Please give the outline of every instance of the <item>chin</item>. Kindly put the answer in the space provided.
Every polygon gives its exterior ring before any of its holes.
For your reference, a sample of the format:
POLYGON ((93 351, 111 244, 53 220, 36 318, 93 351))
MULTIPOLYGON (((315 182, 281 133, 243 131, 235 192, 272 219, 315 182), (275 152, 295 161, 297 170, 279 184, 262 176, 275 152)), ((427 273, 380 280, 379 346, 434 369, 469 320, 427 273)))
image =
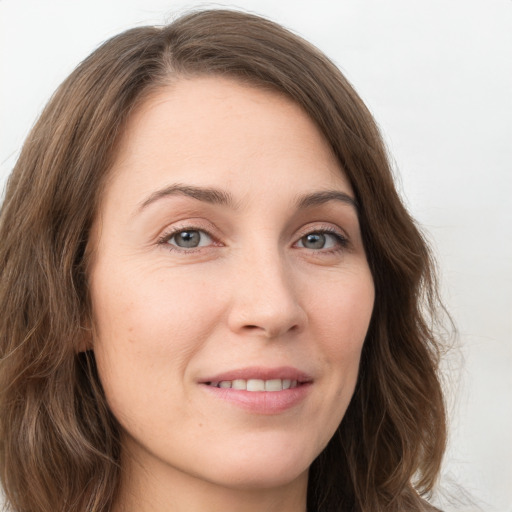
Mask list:
POLYGON ((249 464, 242 467, 238 466, 232 469, 227 469, 224 471, 216 472, 213 483, 226 487, 242 490, 259 490, 285 487, 301 479, 307 479, 309 465, 301 466, 300 468, 271 462, 264 464, 249 464))
POLYGON ((232 454, 226 453, 220 463, 212 464, 214 471, 211 478, 216 483, 240 489, 255 489, 272 488, 286 486, 298 479, 306 478, 311 463, 316 458, 317 452, 309 454, 306 447, 301 447, 300 443, 293 444, 287 443, 281 443, 277 446, 271 444, 264 446, 260 445, 249 445, 251 449, 239 450, 229 450, 232 454))

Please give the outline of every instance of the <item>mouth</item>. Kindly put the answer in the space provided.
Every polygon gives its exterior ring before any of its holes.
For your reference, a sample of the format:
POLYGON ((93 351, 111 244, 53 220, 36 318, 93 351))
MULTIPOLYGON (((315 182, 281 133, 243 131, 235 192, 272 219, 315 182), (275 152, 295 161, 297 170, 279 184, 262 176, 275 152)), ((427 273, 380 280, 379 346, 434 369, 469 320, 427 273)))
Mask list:
POLYGON ((303 385, 312 383, 313 379, 306 373, 293 367, 285 366, 272 368, 266 367, 247 367, 223 372, 201 380, 200 383, 214 388, 230 389, 253 392, 277 392, 296 388, 303 385))
POLYGON ((291 367, 268 368, 260 367, 251 367, 226 372, 201 380, 200 383, 211 396, 254 414, 273 415, 281 413, 302 403, 310 393, 314 383, 313 378, 298 369, 291 367))
POLYGON ((270 379, 266 380, 253 378, 248 379, 240 379, 205 382, 206 385, 218 388, 227 389, 232 389, 253 392, 259 392, 263 391, 272 392, 277 392, 289 389, 293 389, 306 383, 295 379, 270 379))

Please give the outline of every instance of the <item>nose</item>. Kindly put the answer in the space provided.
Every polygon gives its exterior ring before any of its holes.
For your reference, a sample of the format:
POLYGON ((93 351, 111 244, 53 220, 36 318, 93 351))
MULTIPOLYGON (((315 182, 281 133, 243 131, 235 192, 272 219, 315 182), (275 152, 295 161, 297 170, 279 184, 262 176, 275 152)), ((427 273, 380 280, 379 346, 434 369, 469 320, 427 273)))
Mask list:
POLYGON ((247 257, 242 259, 234 271, 235 276, 232 280, 232 300, 228 322, 230 329, 238 334, 257 336, 270 339, 282 337, 292 332, 301 332, 307 323, 307 314, 300 302, 298 284, 294 278, 293 272, 276 250, 270 254, 263 251, 254 252, 247 257))

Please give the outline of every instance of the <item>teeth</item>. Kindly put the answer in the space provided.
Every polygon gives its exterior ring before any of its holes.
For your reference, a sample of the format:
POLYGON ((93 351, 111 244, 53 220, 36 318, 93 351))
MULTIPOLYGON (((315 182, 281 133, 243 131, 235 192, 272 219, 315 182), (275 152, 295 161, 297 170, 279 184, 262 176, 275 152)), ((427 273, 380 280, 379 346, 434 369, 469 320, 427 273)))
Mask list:
POLYGON ((265 391, 265 381, 257 379, 251 379, 247 380, 247 391, 265 391))
POLYGON ((236 390, 257 391, 269 391, 269 392, 286 390, 287 389, 298 387, 298 380, 282 379, 272 379, 268 380, 254 379, 236 379, 232 381, 209 382, 209 385, 216 387, 227 389, 231 388, 236 390))
POLYGON ((245 390, 247 386, 246 385, 246 381, 242 379, 237 379, 233 381, 232 382, 232 388, 240 390, 245 390))
POLYGON ((278 379, 274 379, 272 380, 268 380, 264 382, 265 391, 279 391, 283 389, 283 384, 282 380, 278 379))

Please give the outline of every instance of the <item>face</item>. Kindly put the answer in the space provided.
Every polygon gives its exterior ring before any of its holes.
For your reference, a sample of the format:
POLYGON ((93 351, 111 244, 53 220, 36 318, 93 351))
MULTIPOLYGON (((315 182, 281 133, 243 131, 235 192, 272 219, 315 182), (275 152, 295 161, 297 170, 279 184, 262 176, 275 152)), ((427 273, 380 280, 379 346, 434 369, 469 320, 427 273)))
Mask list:
POLYGON ((94 253, 90 277, 95 333, 93 348, 108 403, 122 428, 123 449, 144 471, 190 478, 225 487, 255 488, 284 485, 306 476, 309 465, 327 444, 343 417, 355 387, 361 351, 373 307, 374 286, 365 255, 351 187, 318 128, 299 107, 281 95, 213 77, 182 80, 154 95, 131 116, 94 226, 92 242, 94 253))

